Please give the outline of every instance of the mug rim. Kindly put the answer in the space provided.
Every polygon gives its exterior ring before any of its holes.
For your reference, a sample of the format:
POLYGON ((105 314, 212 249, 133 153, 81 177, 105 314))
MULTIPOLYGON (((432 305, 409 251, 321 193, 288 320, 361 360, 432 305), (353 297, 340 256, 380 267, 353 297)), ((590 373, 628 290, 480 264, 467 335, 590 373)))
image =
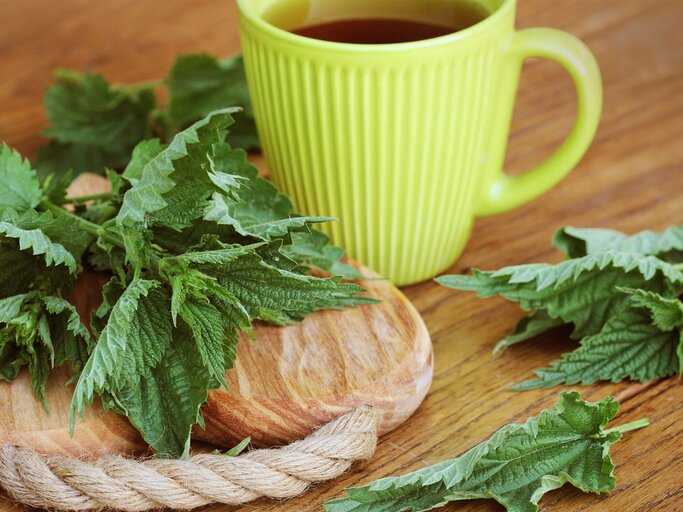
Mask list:
POLYGON ((267 21, 259 13, 255 13, 253 7, 253 0, 237 0, 238 8, 241 14, 260 29, 277 38, 296 45, 302 45, 328 51, 332 50, 353 53, 362 53, 366 54, 370 52, 381 53, 432 47, 471 38, 488 30, 490 26, 494 25, 512 9, 517 0, 503 0, 500 6, 491 14, 484 19, 469 27, 446 35, 409 42, 374 44, 350 43, 327 41, 300 35, 294 33, 278 27, 267 21))

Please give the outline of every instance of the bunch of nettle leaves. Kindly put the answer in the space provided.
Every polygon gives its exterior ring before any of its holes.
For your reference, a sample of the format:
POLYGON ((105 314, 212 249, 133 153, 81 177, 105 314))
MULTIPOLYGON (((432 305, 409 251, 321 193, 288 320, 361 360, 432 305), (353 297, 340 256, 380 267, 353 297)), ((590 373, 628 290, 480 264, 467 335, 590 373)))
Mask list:
MULTIPOLYGON (((224 385, 224 374, 234 361, 238 332, 250 332, 253 320, 260 319, 280 325, 298 321, 306 314, 324 308, 342 308, 372 301, 358 295, 363 289, 340 278, 356 276, 354 269, 340 262, 342 250, 328 245, 328 238, 309 224, 330 219, 294 215, 290 200, 267 181, 247 161, 245 152, 226 143, 236 109, 217 110, 172 137, 168 145, 157 139, 135 140, 152 132, 136 130, 137 100, 147 93, 110 87, 100 76, 70 74, 47 92, 46 99, 51 126, 47 132, 57 138, 41 154, 41 169, 61 155, 87 169, 113 165, 124 172, 105 171, 112 191, 94 196, 66 199, 66 190, 72 180, 66 164, 57 173, 40 175, 27 160, 5 146, 0 147, 0 336, 0 378, 11 380, 27 365, 36 394, 45 401, 45 381, 51 368, 69 363, 74 369, 77 383, 72 403, 72 422, 98 394, 106 407, 126 416, 158 454, 175 457, 187 454, 192 426, 203 421, 199 411, 210 389, 224 385), (103 290, 103 304, 92 314, 91 325, 97 344, 71 304, 65 300, 84 266, 111 274, 103 290), (312 267, 337 275, 329 279, 310 276, 312 267), (116 145, 126 138, 129 146, 116 145)), ((208 77, 200 91, 210 99, 190 101, 203 109, 231 98, 212 98, 208 77)), ((199 62, 208 62, 219 75, 221 63, 198 55, 199 62)), ((186 121, 204 113, 200 111, 175 115, 186 121)), ((147 126, 167 113, 146 117, 140 123, 147 126)), ((180 112, 183 103, 175 96, 169 104, 180 112)))

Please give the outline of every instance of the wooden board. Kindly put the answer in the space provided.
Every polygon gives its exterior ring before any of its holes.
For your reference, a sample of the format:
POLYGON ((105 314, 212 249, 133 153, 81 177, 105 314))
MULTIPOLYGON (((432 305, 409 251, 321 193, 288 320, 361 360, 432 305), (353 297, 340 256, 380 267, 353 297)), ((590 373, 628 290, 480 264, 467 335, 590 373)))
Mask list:
MULTIPOLYGON (((207 429, 196 429, 192 437, 221 447, 231 447, 249 435, 254 446, 282 445, 305 436, 315 428, 362 404, 377 406, 383 412, 382 433, 393 430, 410 416, 423 400, 431 384, 433 361, 430 339, 422 319, 404 295, 392 285, 367 269, 358 267, 367 279, 359 282, 372 297, 381 298, 381 303, 340 311, 322 311, 309 316, 300 324, 282 328, 259 323, 254 328, 255 340, 241 334, 235 367, 225 374, 229 390, 213 390, 203 411, 207 429)), ((126 420, 113 413, 106 414, 97 402, 88 412, 85 421, 79 422, 73 438, 68 433, 70 399, 74 386, 66 383, 71 377, 66 370, 52 373, 47 388, 50 414, 35 397, 26 370, 12 383, 0 382, 0 441, 32 447, 46 454, 68 454, 91 458, 113 453, 143 454, 147 447, 126 420)), ((101 300, 100 290, 107 276, 86 271, 80 278, 70 298, 85 321, 101 300)), ((81 175, 69 191, 73 195, 85 195, 106 191, 107 181, 95 175, 81 175)))
MULTIPOLYGON (((468 249, 450 271, 459 273, 473 266, 488 268, 539 261, 559 261, 560 255, 548 245, 553 231, 561 225, 601 226, 633 232, 643 229, 660 229, 683 220, 683 34, 683 3, 679 0, 519 0, 518 27, 549 26, 567 30, 582 38, 594 51, 601 67, 605 88, 604 115, 594 145, 576 171, 548 195, 506 215, 476 221, 468 249)), ((432 337, 435 355, 434 382, 424 403, 408 421, 381 439, 375 457, 335 481, 318 486, 300 498, 284 502, 261 501, 241 508, 209 507, 210 512, 263 512, 267 511, 318 512, 324 500, 340 496, 345 487, 420 468, 460 454, 510 421, 521 421, 553 403, 560 388, 516 394, 508 391, 510 385, 530 377, 533 369, 544 366, 574 345, 559 331, 495 358, 490 355, 495 341, 512 329, 521 314, 516 306, 501 300, 484 300, 427 282, 403 290, 423 317, 432 337)), ((94 3, 88 0, 32 1, 0 0, 5 23, 0 34, 0 138, 32 157, 43 140, 37 135, 47 125, 40 97, 55 68, 64 66, 99 71, 115 82, 154 80, 165 75, 176 53, 204 51, 228 56, 239 48, 234 2, 222 0, 143 2, 128 0, 94 3)), ((678 379, 668 379, 643 386, 629 383, 577 387, 590 400, 614 393, 623 401, 617 422, 627 422, 647 415, 653 422, 649 428, 630 434, 612 448, 618 482, 616 491, 608 496, 586 495, 568 487, 550 493, 540 503, 543 512, 683 512, 683 442, 683 383, 678 379)), ((543 61, 531 61, 524 69, 507 164, 514 173, 529 168, 556 148, 574 121, 572 84, 559 67, 543 61)), ((443 512, 502 512, 502 506, 482 500, 449 505, 443 512)), ((0 503, 0 510, 23 510, 10 502, 0 503)))

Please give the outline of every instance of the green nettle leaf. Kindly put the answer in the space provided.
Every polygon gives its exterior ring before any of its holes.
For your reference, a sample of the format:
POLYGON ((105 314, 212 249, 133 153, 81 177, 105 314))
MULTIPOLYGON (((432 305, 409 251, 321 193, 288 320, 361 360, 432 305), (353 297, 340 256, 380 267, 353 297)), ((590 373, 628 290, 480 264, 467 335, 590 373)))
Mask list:
POLYGON ((100 335, 97 343, 78 380, 72 402, 72 428, 74 424, 76 413, 84 414, 86 403, 91 403, 95 392, 100 392, 104 391, 109 380, 120 371, 122 361, 125 357, 128 349, 136 349, 146 351, 145 347, 148 341, 158 342, 159 340, 134 340, 128 336, 139 309, 141 298, 147 296, 152 289, 158 286, 158 282, 150 280, 135 279, 125 290, 111 309, 108 320, 100 335))
POLYGON ((44 101, 50 125, 44 133, 55 140, 40 153, 37 164, 41 172, 63 172, 71 168, 76 173, 87 171, 103 172, 105 167, 118 168, 126 165, 136 144, 150 135, 149 117, 155 106, 155 98, 152 90, 148 88, 127 89, 123 87, 111 87, 101 75, 88 73, 82 74, 69 71, 61 71, 56 75, 57 82, 46 90, 44 101))
POLYGON ((202 118, 214 111, 228 107, 242 107, 244 111, 235 130, 231 130, 230 143, 247 150, 259 148, 259 144, 247 87, 243 61, 240 55, 221 61, 209 55, 197 54, 178 57, 166 81, 170 94, 167 115, 173 124, 185 126, 202 118))
POLYGON ((32 170, 29 161, 22 158, 18 152, 11 150, 7 145, 3 144, 0 148, 0 209, 8 207, 20 211, 36 207, 40 201, 42 194, 36 172, 32 170))
POLYGON ((73 255, 61 244, 53 241, 39 228, 33 229, 26 229, 21 227, 21 218, 14 210, 5 210, 0 218, 0 236, 18 240, 19 249, 23 251, 28 250, 35 255, 43 255, 46 265, 64 265, 68 268, 70 272, 75 274, 77 269, 77 262, 73 255))
MULTIPOLYGON (((363 487, 347 489, 348 497, 327 502, 324 506, 328 512, 392 512, 406 511, 419 512, 434 509, 452 501, 475 499, 493 499, 505 507, 508 512, 535 512, 542 497, 548 492, 559 488, 568 483, 585 492, 604 493, 614 489, 616 481, 613 473, 615 466, 609 454, 610 447, 621 438, 621 432, 636 427, 631 425, 609 430, 603 429, 617 413, 618 404, 611 396, 596 403, 583 402, 576 392, 563 392, 555 408, 542 411, 538 417, 531 418, 523 425, 512 424, 502 428, 490 438, 459 457, 403 476, 381 479, 363 487)), ((647 422, 641 421, 637 426, 644 426, 647 422)))
POLYGON ((563 320, 549 317, 545 311, 541 310, 529 316, 521 319, 516 326, 514 333, 504 338, 497 343, 493 351, 495 355, 508 347, 531 339, 547 331, 564 324, 563 320))
POLYGON ((341 276, 347 279, 356 279, 363 276, 355 268, 341 261, 344 255, 344 250, 329 244, 329 237, 321 231, 309 229, 302 231, 290 233, 291 243, 282 246, 281 251, 287 257, 310 269, 315 269, 341 276))
POLYGON ((630 295, 633 305, 647 309, 652 317, 653 324, 663 331, 671 330, 683 325, 683 302, 676 298, 665 298, 659 294, 643 290, 625 289, 620 289, 624 292, 630 295))
POLYGON ((69 361, 76 372, 80 372, 87 362, 90 353, 94 346, 94 342, 88 330, 81 320, 79 315, 74 306, 61 297, 45 296, 41 298, 46 310, 49 314, 48 321, 53 339, 60 341, 55 344, 55 366, 61 366, 69 361))
POLYGON ((669 228, 662 232, 645 231, 631 236, 615 231, 606 229, 566 227, 557 231, 553 238, 553 245, 563 251, 568 257, 573 258, 610 251, 631 252, 639 254, 657 256, 667 261, 683 261, 683 224, 669 228))
POLYGON ((141 142, 133 149, 131 159, 123 173, 123 177, 127 179, 132 185, 136 185, 140 179, 145 166, 153 159, 158 156, 160 152, 166 148, 166 145, 161 143, 158 139, 149 139, 141 142))
POLYGON ((228 127, 234 122, 231 115, 234 108, 215 112, 174 137, 173 141, 155 157, 150 160, 144 168, 137 184, 125 194, 122 206, 116 221, 122 225, 142 224, 146 222, 179 230, 189 226, 193 220, 200 218, 208 202, 208 198, 217 188, 209 178, 210 164, 209 156, 213 145, 224 140, 228 127))
POLYGON ((194 424, 202 422, 200 409, 207 399, 209 389, 215 386, 213 378, 205 368, 190 332, 178 328, 173 330, 171 341, 158 365, 150 370, 149 375, 143 377, 138 375, 124 385, 113 390, 117 402, 123 409, 135 428, 139 430, 145 440, 153 446, 158 456, 167 457, 186 457, 189 453, 191 429, 194 424))
POLYGON ((576 324, 573 337, 578 338, 598 333, 609 318, 621 310, 628 299, 615 285, 631 288, 640 288, 657 292, 669 292, 683 285, 683 273, 673 266, 654 257, 610 251, 565 261, 556 265, 544 264, 533 264, 509 267, 491 272, 475 270, 472 276, 442 276, 436 279, 441 284, 455 289, 476 291, 483 298, 499 295, 519 303, 524 310, 531 311, 543 309, 549 317, 576 324))
POLYGON ((517 385, 513 389, 521 391, 542 387, 552 387, 560 384, 573 385, 578 383, 589 384, 599 381, 619 382, 625 379, 644 381, 649 379, 674 375, 679 372, 679 361, 676 353, 680 342, 680 335, 678 331, 663 331, 652 323, 652 317, 644 310, 627 307, 611 318, 599 333, 583 338, 580 347, 552 364, 550 368, 535 370, 539 378, 517 385))
POLYGON ((28 293, 20 294, 0 299, 0 323, 7 323, 17 316, 18 316, 24 303, 36 295, 35 291, 28 293))
POLYGON ((304 227, 308 223, 332 221, 336 219, 321 217, 306 217, 293 214, 293 206, 290 199, 279 191, 272 183, 258 176, 258 170, 247 162, 245 151, 232 149, 226 144, 214 146, 214 152, 212 160, 213 168, 229 176, 237 175, 245 180, 239 182, 239 189, 228 194, 215 192, 204 214, 204 219, 232 226, 241 235, 255 238, 266 241, 286 235, 290 230, 304 227))
POLYGON ((255 253, 248 253, 234 260, 217 265, 208 264, 200 265, 199 269, 236 297, 253 318, 260 318, 278 324, 286 324, 301 320, 303 316, 320 309, 337 308, 373 302, 375 301, 357 295, 364 290, 355 284, 340 284, 338 278, 323 279, 294 273, 269 266, 255 253))
POLYGON ((644 256, 633 253, 606 252, 566 261, 553 265, 541 263, 504 268, 493 272, 474 270, 473 276, 441 276, 436 279, 438 283, 455 289, 476 291, 482 298, 500 295, 510 300, 518 301, 523 310, 532 311, 538 309, 544 310, 548 317, 575 324, 573 337, 578 338, 598 333, 609 318, 622 309, 628 298, 616 288, 616 284, 628 288, 640 288, 660 292, 683 286, 683 274, 673 266, 652 256, 644 256))
POLYGON ((227 336, 227 330, 223 316, 220 311, 207 300, 201 301, 192 297, 188 297, 179 308, 179 315, 189 328, 193 334, 194 339, 204 367, 208 369, 214 379, 227 388, 224 376, 227 367, 232 366, 233 361, 226 362, 223 347, 224 341, 227 336))
MULTIPOLYGON (((0 268, 5 269, 12 269, 12 272, 0 272, 0 297, 6 297, 27 292, 32 288, 33 283, 45 277, 45 270, 43 260, 35 257, 27 257, 27 252, 19 250, 15 243, 4 239, 0 235, 0 268)), ((61 267, 67 272, 66 267, 61 267)))

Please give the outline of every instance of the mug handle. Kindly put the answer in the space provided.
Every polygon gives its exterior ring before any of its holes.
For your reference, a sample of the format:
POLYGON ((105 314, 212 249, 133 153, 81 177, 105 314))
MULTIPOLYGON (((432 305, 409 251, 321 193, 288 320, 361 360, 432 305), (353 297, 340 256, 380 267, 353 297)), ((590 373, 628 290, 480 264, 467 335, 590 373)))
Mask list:
MULTIPOLYGON (((577 95, 577 117, 571 133, 556 152, 544 162, 524 174, 517 176, 508 176, 502 169, 486 183, 485 188, 477 203, 476 216, 487 216, 502 213, 528 202, 552 188, 573 169, 584 155, 593 139, 599 123, 602 107, 602 84, 599 68, 594 57, 586 45, 579 39, 563 31, 547 28, 534 28, 515 32, 507 49, 505 63, 500 84, 512 84, 507 95, 497 107, 504 112, 509 112, 509 117, 503 120, 505 137, 507 138, 522 64, 527 58, 538 57, 556 61, 569 72, 575 84, 577 95)), ((505 144, 498 144, 502 148, 494 161, 502 162, 504 158, 505 144)))

